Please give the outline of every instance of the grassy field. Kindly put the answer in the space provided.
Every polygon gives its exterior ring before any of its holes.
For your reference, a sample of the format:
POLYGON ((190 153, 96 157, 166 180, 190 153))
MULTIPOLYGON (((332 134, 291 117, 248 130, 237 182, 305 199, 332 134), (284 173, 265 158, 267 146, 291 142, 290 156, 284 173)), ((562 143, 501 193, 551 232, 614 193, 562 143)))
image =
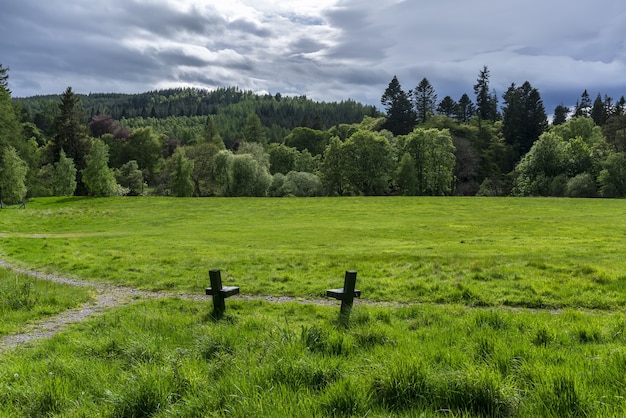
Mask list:
POLYGON ((393 302, 381 306, 356 300, 349 327, 338 325, 338 307, 303 303, 277 303, 229 298, 226 319, 215 323, 210 317, 210 303, 181 300, 139 301, 85 321, 29 349, 8 351, 0 355, 0 416, 107 417, 311 417, 334 416, 465 417, 626 417, 626 266, 624 238, 626 234, 626 201, 562 199, 393 198, 251 199, 176 199, 170 198, 36 199, 24 210, 0 210, 0 258, 25 267, 70 276, 148 288, 203 293, 210 269, 221 268, 225 284, 239 284, 242 294, 319 298, 328 288, 341 286, 345 269, 356 269, 363 300, 393 302))
POLYGON ((4 268, 0 268, 0 319, 0 337, 9 334, 23 332, 28 324, 34 321, 57 314, 67 309, 76 307, 92 299, 88 289, 67 285, 53 283, 47 280, 37 279, 13 272, 4 268))
POLYGON ((585 313, 569 309, 559 313, 542 311, 470 308, 457 305, 419 305, 401 308, 386 308, 356 305, 348 329, 336 326, 337 308, 293 303, 275 304, 258 301, 229 301, 227 318, 218 323, 210 319, 206 305, 180 300, 148 301, 120 308, 76 326, 30 350, 9 353, 0 358, 0 416, 96 417, 323 417, 327 416, 418 417, 617 417, 626 415, 626 354, 624 350, 626 323, 621 313, 585 313))
POLYGON ((473 306, 576 307, 608 309, 626 306, 626 200, 475 198, 393 198, 247 199, 190 199, 144 198, 92 199, 36 199, 25 210, 8 210, 0 212, 1 257, 16 264, 77 277, 127 284, 144 288, 201 292, 208 284, 208 269, 221 269, 225 283, 236 283, 246 295, 288 295, 306 298, 321 297, 327 288, 340 286, 345 270, 358 270, 358 286, 366 299, 405 302, 459 303, 473 306))

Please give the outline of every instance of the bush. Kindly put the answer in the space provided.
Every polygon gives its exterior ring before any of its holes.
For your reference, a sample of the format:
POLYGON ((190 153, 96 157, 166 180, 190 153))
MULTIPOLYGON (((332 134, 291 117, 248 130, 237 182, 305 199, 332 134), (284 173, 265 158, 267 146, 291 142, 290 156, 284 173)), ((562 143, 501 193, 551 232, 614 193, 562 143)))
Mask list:
POLYGON ((595 180, 591 174, 587 173, 582 173, 568 180, 566 187, 565 196, 575 198, 588 198, 597 197, 597 188, 595 180))

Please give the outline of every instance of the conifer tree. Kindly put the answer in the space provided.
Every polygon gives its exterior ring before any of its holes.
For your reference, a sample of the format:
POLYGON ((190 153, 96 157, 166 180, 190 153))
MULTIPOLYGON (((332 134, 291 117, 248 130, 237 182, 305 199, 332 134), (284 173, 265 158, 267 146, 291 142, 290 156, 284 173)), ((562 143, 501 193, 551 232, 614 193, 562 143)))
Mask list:
POLYGON ((425 123, 435 112, 437 97, 435 90, 427 78, 423 78, 412 93, 416 111, 418 123, 425 123))
POLYGON ((395 75, 381 98, 381 102, 385 108, 387 113, 387 119, 383 127, 391 132, 395 135, 405 135, 412 131, 415 126, 417 121, 417 117, 407 93, 403 91, 399 82, 395 75))

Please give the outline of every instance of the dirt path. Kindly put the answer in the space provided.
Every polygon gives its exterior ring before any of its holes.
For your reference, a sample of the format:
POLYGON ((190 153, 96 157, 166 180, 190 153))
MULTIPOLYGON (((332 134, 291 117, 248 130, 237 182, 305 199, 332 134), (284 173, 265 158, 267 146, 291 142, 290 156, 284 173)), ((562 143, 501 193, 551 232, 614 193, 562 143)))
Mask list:
MULTIPOLYGON (((109 283, 79 280, 20 268, 0 259, 0 267, 8 268, 18 273, 39 279, 47 280, 52 282, 82 287, 89 287, 95 289, 96 295, 95 301, 90 302, 76 308, 65 311, 57 315, 28 326, 28 330, 22 333, 9 335, 0 338, 0 353, 42 339, 49 338, 60 332, 69 325, 80 321, 111 308, 122 306, 148 299, 169 298, 178 298, 196 301, 208 302, 211 298, 201 293, 195 294, 179 294, 171 292, 158 292, 141 290, 130 287, 113 285, 109 283)), ((277 303, 286 302, 312 303, 322 305, 335 305, 336 301, 329 299, 304 300, 299 298, 266 296, 262 297, 239 295, 238 298, 248 300, 264 300, 277 303)))

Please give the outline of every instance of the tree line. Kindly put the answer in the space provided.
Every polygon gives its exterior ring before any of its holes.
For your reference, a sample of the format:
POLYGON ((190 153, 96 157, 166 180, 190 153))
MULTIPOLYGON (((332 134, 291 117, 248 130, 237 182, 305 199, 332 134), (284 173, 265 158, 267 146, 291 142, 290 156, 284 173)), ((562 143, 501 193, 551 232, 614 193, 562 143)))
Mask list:
POLYGON ((522 196, 623 197, 626 193, 626 120, 623 97, 616 101, 599 95, 594 103, 585 91, 574 109, 558 106, 549 125, 539 92, 527 82, 511 85, 500 99, 489 87, 489 68, 483 67, 474 86, 474 100, 464 93, 457 102, 448 95, 438 102, 435 90, 426 77, 413 89, 405 92, 394 76, 380 99, 386 113, 351 101, 336 103, 315 103, 303 97, 288 98, 277 95, 257 95, 230 88, 209 92, 193 89, 177 89, 134 95, 76 95, 69 86, 57 99, 42 96, 11 100, 7 69, 0 67, 0 201, 16 203, 28 196, 71 195, 111 196, 116 195, 229 196, 453 195, 518 195, 522 196), (145 113, 146 103, 152 103, 155 112, 145 113), (201 110, 202 106, 215 106, 211 111, 201 110), (141 113, 130 116, 141 107, 141 113))

